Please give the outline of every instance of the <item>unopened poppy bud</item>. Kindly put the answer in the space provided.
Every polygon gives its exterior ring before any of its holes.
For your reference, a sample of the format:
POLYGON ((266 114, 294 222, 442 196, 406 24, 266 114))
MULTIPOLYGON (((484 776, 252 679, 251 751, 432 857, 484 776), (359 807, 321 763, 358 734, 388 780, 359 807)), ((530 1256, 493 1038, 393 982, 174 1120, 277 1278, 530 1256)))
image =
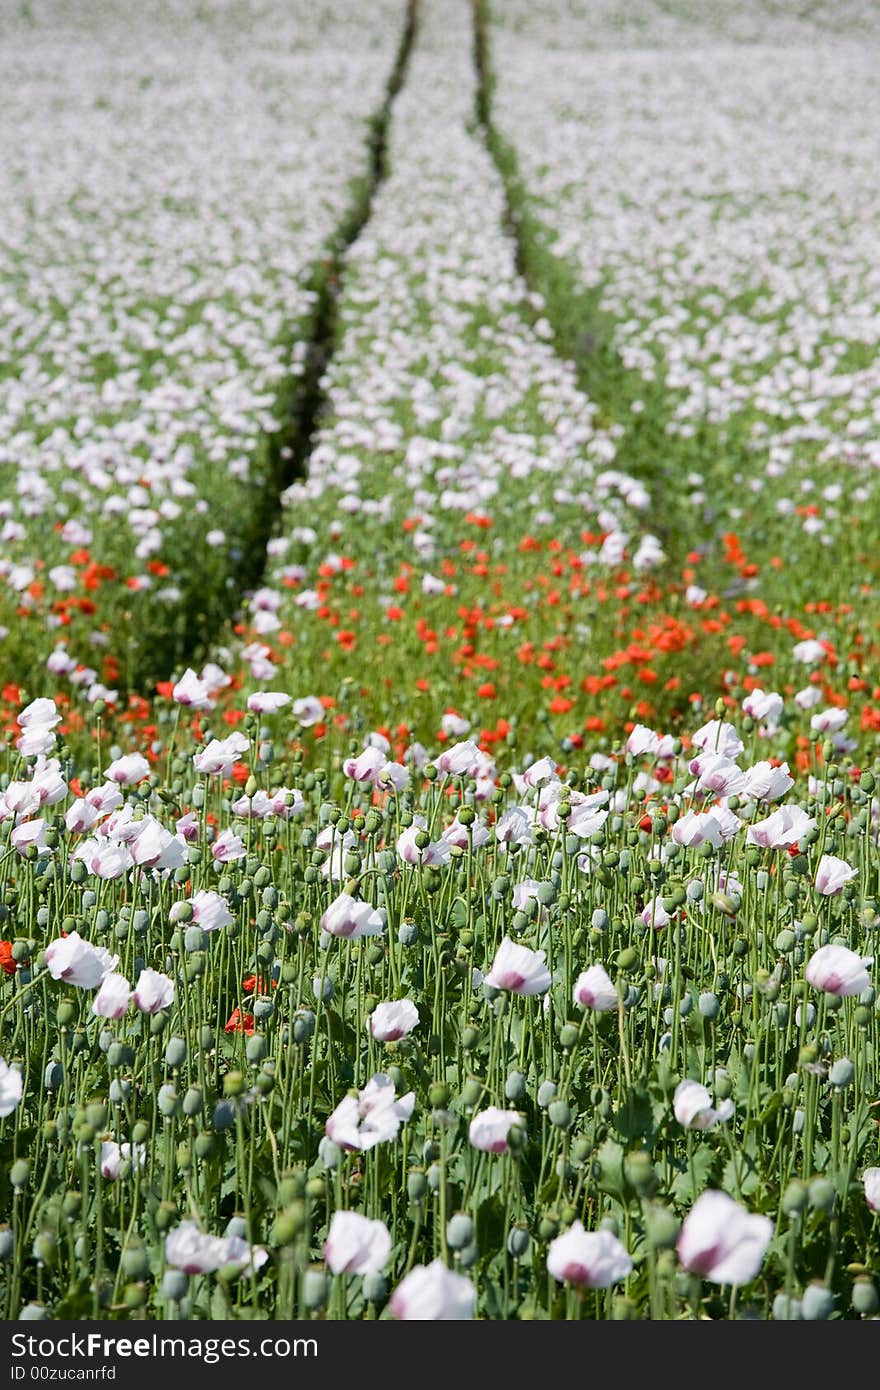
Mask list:
POLYGON ((711 1021, 717 1018, 720 1008, 718 997, 714 992, 707 991, 700 994, 698 1000, 698 1009, 700 1014, 703 1018, 711 1021))

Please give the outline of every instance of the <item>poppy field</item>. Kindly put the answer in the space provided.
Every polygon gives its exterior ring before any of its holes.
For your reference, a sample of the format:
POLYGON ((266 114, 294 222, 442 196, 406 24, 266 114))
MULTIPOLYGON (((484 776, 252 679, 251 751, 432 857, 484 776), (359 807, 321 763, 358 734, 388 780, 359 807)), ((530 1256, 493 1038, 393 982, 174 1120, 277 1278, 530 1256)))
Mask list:
POLYGON ((867 0, 792 6, 565 0, 318 0, 226 0, 173 14, 153 0, 131 12, 48 1, 2 18, 6 83, 0 398, 0 1314, 5 1319, 860 1320, 880 1313, 880 1010, 880 683, 877 588, 880 283, 877 268, 877 17, 867 0))

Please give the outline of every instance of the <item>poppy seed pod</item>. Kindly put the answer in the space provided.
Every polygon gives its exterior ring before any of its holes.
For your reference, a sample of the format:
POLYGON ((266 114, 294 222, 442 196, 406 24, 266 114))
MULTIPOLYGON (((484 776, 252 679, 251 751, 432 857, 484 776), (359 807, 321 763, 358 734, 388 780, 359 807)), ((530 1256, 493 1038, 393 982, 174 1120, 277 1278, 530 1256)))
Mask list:
POLYGON ((855 1311, 863 1316, 870 1317, 876 1314, 880 1306, 880 1300, 876 1287, 870 1277, 862 1276, 855 1281, 852 1292, 852 1305, 855 1311))
POLYGON ((453 1215, 447 1223, 446 1232, 447 1243, 453 1251, 461 1251, 471 1243, 473 1239, 474 1230, 472 1218, 468 1214, 459 1212, 453 1215))
POLYGON ((831 1316, 834 1306, 834 1297, 832 1291, 820 1283, 814 1282, 805 1287, 801 1300, 801 1317, 805 1320, 813 1321, 818 1320, 826 1320, 831 1316))
POLYGON ((537 1094, 537 1101, 539 1106, 544 1109, 548 1108, 558 1092, 556 1083, 550 1080, 545 1080, 540 1084, 537 1094))

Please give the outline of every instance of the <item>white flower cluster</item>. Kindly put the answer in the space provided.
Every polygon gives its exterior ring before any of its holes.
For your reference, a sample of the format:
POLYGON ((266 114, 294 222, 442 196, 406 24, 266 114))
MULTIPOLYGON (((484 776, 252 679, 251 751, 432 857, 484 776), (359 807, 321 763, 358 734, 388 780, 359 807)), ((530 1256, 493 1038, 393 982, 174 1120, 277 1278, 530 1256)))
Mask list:
POLYGON ((206 584, 222 587, 266 466, 265 437, 279 428, 278 392, 300 368, 314 300, 313 272, 352 203, 351 181, 367 172, 367 121, 381 105, 404 24, 400 0, 378 0, 367 8, 351 3, 211 5, 72 6, 49 0, 38 7, 12 7, 3 20, 0 200, 0 625, 8 648, 30 609, 40 626, 60 627, 59 603, 84 597, 96 605, 92 628, 122 623, 118 611, 148 589, 151 629, 170 621, 182 594, 206 584), (114 611, 107 612, 99 588, 108 580, 116 584, 114 611), (115 572, 83 577, 88 560, 115 572))
POLYGON ((693 438, 705 423, 735 431, 759 462, 733 477, 723 497, 698 474, 687 480, 697 517, 723 512, 728 522, 752 504, 827 546, 847 532, 850 516, 871 497, 880 456, 880 372, 876 361, 880 332, 880 198, 875 177, 877 8, 865 2, 801 7, 706 3, 669 7, 645 3, 561 4, 515 0, 493 8, 494 120, 515 152, 552 252, 570 261, 583 288, 595 290, 614 323, 614 342, 625 364, 644 376, 647 395, 661 382, 670 395, 669 434, 693 438))
POLYGON ((585 526, 605 536, 604 549, 585 558, 647 570, 663 557, 646 517, 651 499, 642 484, 614 466, 615 440, 595 422, 595 407, 578 387, 572 367, 555 353, 540 307, 516 272, 514 241, 503 231, 504 197, 500 179, 473 125, 475 91, 470 10, 465 4, 450 0, 424 8, 406 85, 393 105, 389 176, 376 197, 368 227, 348 253, 340 310, 341 335, 326 377, 327 413, 310 460, 309 477, 291 486, 285 499, 291 518, 310 520, 271 542, 271 586, 255 595, 251 610, 258 633, 279 628, 280 589, 301 584, 294 603, 303 616, 317 605, 312 571, 301 566, 302 546, 313 550, 315 565, 332 563, 321 543, 336 551, 372 535, 379 549, 407 523, 412 564, 426 593, 444 591, 435 568, 460 545, 464 517, 517 509, 525 531, 577 540, 585 526))

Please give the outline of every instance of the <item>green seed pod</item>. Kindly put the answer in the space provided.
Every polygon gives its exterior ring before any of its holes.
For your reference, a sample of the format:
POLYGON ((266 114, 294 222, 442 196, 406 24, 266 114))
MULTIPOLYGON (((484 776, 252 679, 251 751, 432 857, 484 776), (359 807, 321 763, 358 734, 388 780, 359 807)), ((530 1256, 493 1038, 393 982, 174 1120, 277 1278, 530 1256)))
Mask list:
POLYGON ((563 1100, 555 1100, 550 1103, 547 1111, 550 1122, 554 1127, 564 1130, 570 1128, 573 1118, 572 1112, 568 1104, 563 1100))
POLYGON ((30 1172, 30 1165, 27 1159, 23 1158, 19 1158, 12 1165, 9 1171, 9 1178, 11 1183, 14 1188, 19 1189, 23 1188, 28 1183, 30 1172))
POLYGON ((577 1045, 580 1035, 580 1030, 577 1024, 567 1023, 561 1028, 559 1036, 560 1044, 566 1051, 570 1051, 577 1045))
POLYGON ((801 1301, 801 1315, 804 1320, 826 1320, 832 1315, 834 1304, 834 1297, 832 1291, 819 1282, 813 1282, 808 1285, 804 1291, 801 1301))
POLYGON ((827 1178, 814 1178, 809 1185, 809 1205, 813 1210, 828 1213, 832 1210, 835 1198, 834 1187, 827 1178))
POLYGON ((277 1216, 273 1226, 271 1238, 273 1243, 279 1246, 293 1244, 299 1235, 305 1228, 307 1221, 307 1211, 305 1203, 300 1199, 291 1203, 277 1216))
POLYGON ((188 1089, 183 1098, 182 1106, 183 1114, 188 1117, 192 1118, 202 1113, 204 1101, 203 1094, 200 1088, 193 1086, 188 1089))
POLYGON ((187 1060, 188 1050, 186 1041, 183 1037, 174 1036, 169 1039, 165 1049, 165 1061, 168 1068, 177 1069, 183 1066, 187 1060))
POLYGON ((841 1090, 851 1085, 855 1075, 855 1067, 851 1060, 844 1057, 835 1062, 829 1070, 829 1080, 832 1086, 841 1090))
POLYGON ((75 1220, 79 1215, 82 1205, 82 1193, 76 1190, 71 1189, 66 1192, 62 1201, 62 1215, 67 1219, 71 1221, 75 1220))
POLYGON ((516 1224, 510 1228, 507 1238, 507 1251, 514 1258, 520 1258, 527 1253, 530 1243, 530 1237, 528 1229, 524 1224, 516 1224))
POLYGON ((559 1222, 557 1214, 549 1210, 541 1217, 538 1228, 538 1232, 539 1238, 543 1241, 550 1241, 558 1234, 559 1228, 559 1222))
POLYGON ((214 1134, 209 1132, 201 1132, 195 1138, 193 1145, 193 1150, 197 1158, 201 1160, 208 1160, 217 1152, 217 1140, 214 1134))
POLYGON ((657 1190, 658 1180, 650 1154, 643 1150, 638 1150, 625 1155, 623 1166, 625 1176, 631 1187, 642 1196, 650 1196, 657 1190))
POLYGON ((428 1186, 426 1174, 423 1169, 410 1169, 407 1178, 407 1192, 411 1201, 418 1203, 424 1199, 428 1186))
POLYGON ((472 1218, 468 1214, 459 1212, 453 1215, 447 1223, 446 1232, 447 1243, 452 1250, 461 1251, 473 1241, 474 1229, 472 1218))
POLYGON ((304 1305, 309 1311, 314 1311, 323 1307, 327 1300, 328 1292, 328 1282, 324 1270, 319 1267, 314 1267, 305 1271, 302 1280, 302 1296, 304 1305))
POLYGON ((178 1213, 174 1204, 169 1201, 162 1201, 159 1205, 155 1213, 155 1223, 158 1231, 163 1232, 169 1229, 178 1219, 178 1213))
POLYGON ((149 1274, 149 1262, 147 1254, 142 1242, 134 1238, 128 1242, 123 1251, 120 1262, 123 1272, 128 1278, 139 1281, 145 1280, 149 1274))
POLYGON ((443 1109, 448 1105, 450 1096, 450 1087, 444 1082, 434 1081, 429 1087, 428 1096, 430 1105, 434 1108, 443 1109))
POLYGON ((56 1013, 56 1017, 57 1023, 60 1028, 68 1028, 74 1024, 78 1016, 78 1010, 75 1002, 71 999, 65 999, 59 1001, 56 1013))
POLYGON ((680 1222, 673 1212, 659 1204, 653 1204, 645 1209, 645 1227, 648 1240, 654 1249, 670 1249, 675 1246, 680 1228, 680 1222))
POLYGON ((876 1287, 870 1277, 862 1276, 855 1281, 852 1292, 852 1305, 855 1311, 863 1316, 874 1316, 880 1308, 880 1301, 876 1287))

